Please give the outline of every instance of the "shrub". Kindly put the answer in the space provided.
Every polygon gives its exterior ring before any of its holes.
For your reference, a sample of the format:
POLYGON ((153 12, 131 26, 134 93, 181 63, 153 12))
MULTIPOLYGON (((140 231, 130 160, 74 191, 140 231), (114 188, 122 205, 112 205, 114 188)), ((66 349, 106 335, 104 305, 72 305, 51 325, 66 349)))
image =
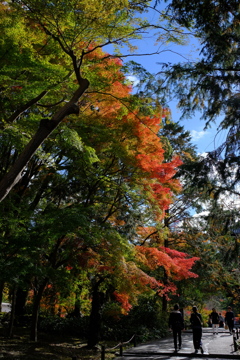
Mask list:
POLYGON ((73 318, 75 317, 69 318, 63 318, 55 316, 50 316, 48 317, 40 317, 39 324, 39 330, 44 332, 47 333, 51 332, 52 333, 60 335, 64 335, 68 334, 68 335, 81 337, 85 338, 87 334, 88 324, 88 319, 87 317, 73 318))
POLYGON ((139 342, 146 341, 151 339, 158 338, 162 337, 166 335, 168 330, 168 325, 166 316, 162 315, 158 304, 154 298, 142 298, 139 302, 138 306, 134 307, 127 316, 121 316, 113 318, 108 316, 103 316, 102 327, 102 334, 103 340, 128 341, 136 333, 138 343, 139 342))

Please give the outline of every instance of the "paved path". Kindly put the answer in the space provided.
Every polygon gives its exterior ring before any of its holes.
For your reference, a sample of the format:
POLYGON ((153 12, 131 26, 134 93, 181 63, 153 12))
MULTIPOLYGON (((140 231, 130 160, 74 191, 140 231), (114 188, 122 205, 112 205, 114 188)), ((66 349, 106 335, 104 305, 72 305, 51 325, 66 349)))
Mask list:
POLYGON ((203 344, 204 354, 193 354, 194 351, 192 339, 192 334, 191 330, 183 332, 182 341, 182 349, 176 354, 173 353, 174 349, 172 335, 162 339, 138 345, 139 346, 129 349, 124 349, 122 357, 118 357, 114 360, 136 360, 140 359, 147 360, 159 360, 157 359, 172 360, 206 359, 210 358, 217 359, 240 359, 240 351, 234 351, 234 344, 233 337, 227 330, 221 329, 218 335, 212 335, 212 328, 204 328, 202 339, 203 344))

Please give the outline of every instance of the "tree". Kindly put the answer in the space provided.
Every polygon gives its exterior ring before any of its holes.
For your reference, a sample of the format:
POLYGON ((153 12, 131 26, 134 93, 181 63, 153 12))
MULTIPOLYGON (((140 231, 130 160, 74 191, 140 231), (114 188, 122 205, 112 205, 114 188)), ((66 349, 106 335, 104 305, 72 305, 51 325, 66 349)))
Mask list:
MULTIPOLYGON (((172 194, 180 188, 178 180, 171 180, 180 161, 177 157, 167 163, 158 130, 161 126, 162 109, 160 105, 148 104, 139 111, 137 97, 130 94, 131 88, 123 75, 121 62, 117 59, 110 59, 99 49, 94 54, 90 54, 91 64, 101 80, 101 91, 86 94, 84 101, 81 122, 69 119, 61 123, 58 127, 29 161, 23 177, 1 206, 8 215, 2 235, 2 245, 6 250, 9 241, 17 248, 22 262, 30 267, 24 266, 18 271, 19 277, 18 288, 35 289, 31 338, 37 340, 37 324, 40 302, 49 286, 56 288, 59 293, 67 293, 61 279, 70 279, 74 284, 72 273, 78 282, 86 271, 89 277, 88 285, 92 298, 92 323, 95 322, 94 330, 89 338, 89 347, 94 346, 98 338, 99 329, 96 325, 96 317, 100 327, 99 314, 106 298, 105 293, 114 292, 125 310, 137 299, 138 294, 153 286, 158 286, 158 281, 143 271, 132 255, 130 262, 127 257, 133 252, 133 244, 126 253, 127 243, 134 243, 137 226, 153 219, 163 218, 164 212, 170 203, 172 194), (10 224, 15 216, 16 229, 20 228, 29 243, 15 244, 16 234, 10 224), (117 256, 122 257, 121 267, 116 271, 111 270, 116 266, 117 256), (132 278, 139 279, 135 287, 126 286, 132 278), (87 253, 90 258, 90 266, 83 261, 87 253), (94 269, 90 269, 94 262, 94 269), (101 255, 100 260, 96 254, 101 255)), ((9 129, 8 137, 3 138, 1 151, 8 155, 5 160, 3 172, 14 160, 12 156, 18 144, 14 136, 14 129, 9 129)), ((23 123, 24 129, 28 129, 27 124, 23 123)))
MULTIPOLYGON (((21 179, 25 167, 36 151, 65 118, 73 118, 74 115, 78 115, 84 101, 84 95, 87 89, 91 91, 100 91, 102 85, 98 70, 94 72, 94 65, 89 67, 91 63, 91 54, 107 45, 126 45, 131 49, 130 40, 141 38, 141 34, 152 27, 163 29, 166 34, 173 31, 160 25, 152 25, 137 15, 148 10, 148 1, 114 1, 110 3, 103 1, 97 4, 86 1, 77 2, 70 0, 64 3, 56 1, 40 3, 34 0, 1 2, 1 18, 3 26, 3 41, 2 46, 4 54, 9 54, 10 66, 6 62, 6 57, 2 59, 1 67, 3 76, 1 81, 3 100, 5 104, 3 118, 6 125, 20 128, 25 118, 33 125, 32 130, 23 136, 21 149, 10 170, 5 174, 0 184, 0 197, 2 201, 14 185, 21 179), (17 32, 11 31, 17 27, 21 30, 17 32), (18 64, 23 64, 24 72, 22 68, 18 64)), ((106 55, 107 59, 111 55, 106 55)))
MULTIPOLYGON (((24 286, 35 290, 31 338, 36 341, 37 318, 41 301, 48 288, 54 289, 63 296, 67 294, 61 279, 71 280, 73 287, 84 278, 92 303, 90 328, 94 330, 88 340, 91 348, 97 343, 103 303, 110 300, 120 305, 121 311, 127 312, 136 301, 140 293, 153 289, 161 294, 173 290, 172 285, 166 286, 157 272, 162 276, 162 268, 169 270, 166 258, 171 262, 175 280, 191 276, 190 270, 194 260, 177 253, 166 256, 172 250, 142 245, 140 252, 135 246, 141 237, 138 232, 150 222, 162 222, 174 195, 180 188, 179 180, 173 177, 181 161, 178 155, 172 152, 170 143, 161 131, 161 120, 168 111, 160 105, 159 99, 141 94, 133 94, 120 59, 102 51, 103 46, 120 43, 130 45, 130 40, 139 36, 141 31, 149 29, 150 25, 135 14, 147 10, 147 2, 118 2, 98 4, 98 8, 86 1, 78 3, 74 1, 43 3, 31 0, 1 3, 4 52, 11 54, 11 67, 2 59, 2 90, 3 118, 1 133, 1 153, 5 154, 1 172, 3 181, 9 188, 3 185, 2 200, 17 180, 16 185, 1 205, 6 214, 12 209, 2 234, 2 248, 7 249, 8 242, 12 242, 12 247, 20 250, 20 258, 24 265, 19 271, 18 289, 24 286), (151 254, 157 252, 157 268, 152 269, 151 254), (16 244, 22 231, 28 243, 16 244), (11 223, 14 219, 18 232, 14 232, 11 223), (97 15, 101 4, 102 8, 101 17, 97 15), (13 31, 15 24, 20 33, 13 31)), ((15 279, 12 273, 11 282, 15 279)))
MULTIPOLYGON (((183 116, 193 117, 196 111, 200 111, 207 128, 215 121, 220 121, 218 131, 225 130, 227 134, 224 142, 216 149, 200 159, 201 160, 192 165, 188 180, 198 188, 201 195, 201 201, 206 207, 209 212, 207 222, 210 235, 207 236, 209 243, 204 241, 204 249, 198 241, 203 241, 204 233, 196 237, 197 231, 191 230, 190 224, 187 231, 192 234, 195 246, 202 250, 202 262, 204 270, 199 269, 201 274, 202 284, 205 284, 205 275, 209 274, 217 283, 223 293, 224 289, 215 278, 221 279, 229 276, 228 269, 224 275, 225 262, 223 258, 219 259, 217 255, 218 249, 223 247, 225 252, 231 251, 232 246, 229 235, 222 233, 223 222, 227 226, 228 221, 223 221, 222 212, 228 220, 227 209, 221 205, 225 197, 231 198, 233 203, 239 195, 239 142, 238 138, 239 126, 239 98, 238 94, 239 72, 239 28, 238 24, 239 12, 239 5, 237 1, 220 1, 215 2, 209 1, 201 2, 197 1, 189 2, 182 0, 173 0, 168 8, 169 15, 182 26, 190 30, 200 43, 201 50, 199 55, 200 59, 193 62, 183 63, 175 65, 167 64, 160 72, 169 75, 169 87, 172 98, 173 92, 179 100, 179 105, 183 111, 183 116), (206 263, 215 264, 216 273, 211 272, 206 263), (210 254, 209 249, 212 245, 211 256, 205 260, 205 254, 210 254)), ((230 288, 235 289, 234 281, 229 280, 230 288)), ((236 224, 239 219, 234 212, 236 224)))
POLYGON ((212 185, 216 198, 221 193, 227 192, 238 193, 237 187, 239 180, 239 150, 238 135, 239 127, 239 96, 238 92, 239 74, 239 28, 238 24, 239 8, 237 1, 226 1, 216 2, 208 1, 202 2, 194 1, 190 3, 183 0, 173 0, 169 6, 169 12, 180 25, 187 27, 200 42, 201 46, 200 60, 190 63, 171 65, 166 65, 166 71, 169 76, 169 82, 171 89, 171 93, 174 91, 179 100, 179 105, 183 110, 183 115, 192 116, 198 109, 202 114, 202 118, 206 121, 206 126, 210 126, 213 121, 220 119, 219 131, 224 130, 228 131, 226 139, 220 147, 209 153, 198 165, 201 174, 195 177, 194 181, 198 182, 200 186, 203 179, 211 172, 211 177, 217 171, 216 179, 220 179, 221 184, 212 185))

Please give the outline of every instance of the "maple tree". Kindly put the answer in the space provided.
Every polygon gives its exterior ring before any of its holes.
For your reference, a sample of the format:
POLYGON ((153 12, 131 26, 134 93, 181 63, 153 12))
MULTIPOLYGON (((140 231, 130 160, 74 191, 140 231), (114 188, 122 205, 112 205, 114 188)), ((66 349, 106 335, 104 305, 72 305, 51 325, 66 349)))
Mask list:
POLYGON ((1 60, 4 107, 4 115, 3 120, 11 127, 21 129, 21 146, 17 157, 2 178, 0 185, 0 199, 4 199, 15 184, 21 179, 24 169, 28 162, 42 144, 65 118, 71 118, 79 114, 82 104, 81 99, 90 85, 91 91, 99 91, 102 85, 100 73, 93 66, 89 66, 92 62, 88 55, 107 45, 113 45, 118 49, 123 44, 132 50, 131 41, 142 37, 142 32, 147 31, 153 26, 166 34, 164 41, 171 37, 169 29, 157 24, 151 24, 139 15, 148 10, 148 1, 112 1, 111 4, 105 1, 99 3, 84 1, 78 2, 71 0, 61 3, 57 1, 39 3, 35 0, 23 1, 19 0, 14 1, 1 2, 1 19, 3 26, 3 39, 2 48, 9 58, 7 63, 6 58, 1 60), (27 118, 32 125, 31 131, 27 130, 23 120, 27 118), (18 32, 10 30, 19 28, 18 32), (16 62, 21 66, 15 67, 16 62), (24 71, 20 72, 23 65, 24 71))
MULTIPOLYGON (((99 294, 113 288, 112 293, 126 312, 136 300, 139 293, 144 291, 150 286, 158 286, 158 282, 132 261, 125 259, 125 249, 129 248, 128 241, 134 241, 134 233, 137 226, 151 217, 156 220, 164 217, 164 211, 170 203, 172 193, 180 188, 179 183, 171 179, 180 160, 165 162, 162 146, 158 133, 164 109, 160 107, 151 106, 152 116, 144 116, 137 108, 138 102, 135 96, 131 95, 131 88, 123 75, 121 62, 117 59, 111 59, 100 49, 93 54, 89 53, 94 71, 99 72, 100 86, 99 91, 89 89, 86 93, 82 107, 81 121, 66 119, 42 146, 40 151, 33 156, 27 167, 24 175, 8 198, 1 205, 2 213, 8 213, 2 245, 5 249, 9 241, 19 254, 21 264, 29 262, 31 273, 26 266, 19 273, 18 287, 31 288, 33 281, 35 285, 35 292, 31 338, 37 340, 37 321, 40 302, 49 285, 54 286, 60 294, 64 279, 71 279, 74 287, 73 273, 80 280, 84 270, 92 280, 87 282, 92 291, 88 295, 94 299, 98 299, 99 294), (16 244, 11 228, 10 211, 11 207, 15 213, 17 229, 22 222, 22 233, 27 234, 28 246, 24 242, 16 244), (123 251, 121 267, 113 269, 121 256, 123 251), (149 156, 149 142, 151 142, 152 157, 149 156), (89 254, 89 260, 84 262, 85 257, 89 254), (135 224, 129 223, 133 219, 137 220, 135 224), (109 248, 109 259, 105 248, 109 248), (130 284, 135 284, 131 292, 130 284), (121 250, 121 242, 125 244, 121 250), (41 246, 36 243, 36 237, 41 246), (148 184, 150 190, 146 192, 148 184)), ((10 164, 15 142, 11 132, 2 147, 2 151, 7 153, 6 166, 10 164)), ((99 314, 102 303, 92 301, 93 322, 99 314)), ((97 341, 92 331, 89 343, 90 348, 97 341)), ((11 284, 12 279, 1 278, 11 284)), ((14 256, 12 264, 17 264, 14 256)), ((18 229, 17 236, 21 234, 18 229)))
POLYGON ((146 10, 148 3, 144 1, 98 3, 86 1, 42 2, 32 0, 1 2, 0 14, 3 31, 2 47, 11 60, 8 64, 1 58, 2 114, 0 150, 3 160, 0 172, 3 180, 1 210, 1 282, 15 289, 18 302, 21 291, 32 294, 33 314, 31 340, 37 340, 37 323, 40 305, 48 306, 48 296, 53 295, 54 310, 58 298, 65 302, 74 293, 77 302, 81 300, 81 288, 86 299, 90 330, 88 340, 89 348, 97 344, 101 323, 101 314, 105 306, 113 306, 117 314, 127 314, 141 294, 152 293, 169 296, 175 293, 181 280, 197 277, 192 268, 199 257, 189 256, 187 252, 168 248, 164 242, 168 235, 164 228, 164 222, 174 195, 182 189, 176 174, 181 162, 180 154, 167 139, 164 129, 169 112, 153 94, 134 93, 127 77, 128 69, 117 56, 103 51, 105 45, 123 43, 131 47, 130 40, 139 37, 141 30, 149 28, 150 24, 136 15, 146 10), (168 273, 168 283, 164 282, 164 273, 168 273))
MULTIPOLYGON (((160 132, 160 136, 166 136, 171 145, 171 150, 174 154, 178 153, 184 160, 184 164, 180 166, 175 178, 181 178, 183 186, 181 194, 175 197, 173 202, 168 210, 164 219, 164 225, 167 229, 161 235, 159 229, 152 227, 145 235, 143 242, 156 241, 159 235, 161 243, 168 247, 189 253, 192 256, 201 257, 201 262, 197 262, 195 268, 200 277, 189 283, 184 281, 179 287, 178 296, 176 297, 170 296, 176 301, 181 298, 181 304, 190 303, 194 299, 195 302, 202 301, 215 292, 220 292, 226 294, 223 284, 214 278, 222 279, 229 276, 228 270, 223 276, 225 266, 223 260, 216 259, 214 250, 211 257, 207 256, 209 249, 204 240, 204 233, 197 232, 192 227, 191 222, 192 216, 189 210, 195 209, 199 212, 206 208, 213 213, 210 215, 216 217, 224 210, 219 211, 219 208, 214 209, 210 204, 211 200, 219 198, 218 204, 222 203, 221 193, 227 190, 237 195, 238 193, 236 186, 238 179, 238 170, 233 166, 226 166, 237 159, 237 150, 234 144, 230 141, 231 135, 234 142, 236 138, 237 125, 230 131, 225 143, 215 151, 210 153, 208 157, 198 157, 190 143, 188 134, 182 130, 182 133, 178 140, 176 135, 181 128, 180 126, 169 119, 165 123, 160 132), (225 151, 231 153, 231 161, 229 157, 222 161, 219 156, 225 151), (213 283, 211 289, 205 285, 210 277, 213 283), (196 284, 197 292, 191 291, 192 284, 196 284), (210 267, 216 267, 216 272, 210 271, 210 267), (207 294, 204 288, 208 289, 207 294), (217 163, 214 159, 218 158, 217 163)), ((184 81, 188 80, 192 87, 196 86, 195 90, 201 92, 200 87, 193 80, 192 74, 188 71, 191 65, 189 64, 184 67, 180 66, 173 67, 176 73, 172 73, 173 82, 176 86, 175 90, 183 101, 181 104, 187 112, 188 109, 194 110, 201 103, 196 104, 192 98, 192 103, 187 96, 187 92, 189 96, 189 87, 184 85, 184 81), (184 99, 188 102, 184 104, 184 99)), ((145 78, 145 89, 142 83, 139 87, 139 91, 144 90, 144 94, 161 98, 161 94, 159 90, 159 82, 163 78, 155 80, 153 75, 149 81, 145 78)), ((221 244, 220 227, 215 229, 219 233, 214 235, 215 239, 212 244, 213 249, 221 244)), ((225 238, 225 251, 228 252, 228 246, 231 244, 225 238)), ((172 157, 172 152, 165 152, 165 156, 168 155, 168 159, 172 157)), ((168 283, 168 274, 165 270, 165 282, 168 283)), ((208 234, 208 241, 211 242, 211 236, 208 234)), ((232 279, 229 283, 233 284, 236 281, 232 279)), ((211 231, 211 223, 207 231, 211 231)), ((193 91, 191 96, 197 95, 193 91)), ((197 70, 192 66, 193 72, 197 70)), ((164 308, 167 309, 167 301, 164 308)), ((228 289, 230 294, 231 285, 228 289)), ((206 107, 206 112, 210 109, 206 107)), ((235 288, 233 293, 237 293, 235 288)), ((192 4, 188 5, 191 9, 192 4)))
MULTIPOLYGON (((156 238, 155 241, 152 239, 148 245, 140 246, 139 244, 137 247, 137 251, 142 262, 146 266, 152 271, 161 268, 165 271, 162 274, 162 281, 160 280, 158 292, 160 295, 171 293, 176 293, 177 287, 175 281, 178 281, 189 278, 195 278, 199 276, 191 271, 191 270, 196 261, 197 261, 201 258, 197 257, 193 257, 183 252, 165 247, 157 245, 155 242, 160 240, 156 238), (167 284, 164 283, 164 273, 166 273, 168 278, 167 284)), ((152 228, 150 233, 152 235, 152 228)))
MULTIPOLYGON (((139 114, 131 114, 127 116, 123 115, 123 125, 125 129, 128 124, 131 130, 133 127, 133 134, 131 134, 130 141, 127 145, 130 150, 130 155, 134 156, 128 160, 132 167, 135 158, 139 159, 141 155, 141 161, 138 161, 133 174, 131 171, 131 178, 127 169, 126 174, 127 184, 131 185, 133 180, 136 182, 138 188, 146 200, 150 201, 150 206, 154 202, 154 210, 158 209, 158 213, 151 213, 157 220, 160 213, 162 219, 164 212, 164 206, 170 202, 170 195, 172 191, 177 185, 177 181, 171 182, 170 177, 175 170, 176 163, 180 163, 179 159, 163 166, 166 176, 158 176, 161 168, 160 161, 164 159, 160 140, 156 132, 160 127, 160 118, 147 118, 145 123, 139 118, 139 114), (153 198, 154 192, 149 192, 145 195, 146 184, 150 181, 154 186, 154 182, 162 190, 158 192, 157 198, 153 198), (150 149, 146 145, 150 140, 152 144, 152 151, 159 160, 153 163, 148 154, 150 149), (147 131, 136 131, 138 123, 147 128, 147 131), (167 193, 167 201, 165 198, 165 193, 167 193), (168 175, 167 170, 172 171, 168 175), (155 123, 154 127, 149 126, 155 123), (134 139, 134 132, 136 135, 134 139), (144 156, 144 161, 142 160, 144 156)), ((159 283, 153 278, 141 271, 134 265, 127 272, 128 264, 124 265, 125 275, 122 274, 121 278, 124 279, 125 287, 130 283, 126 281, 126 275, 131 284, 134 277, 134 283, 136 283, 136 276, 144 288, 149 284, 152 286, 159 286, 159 283)), ((126 228, 129 222, 130 209, 124 209, 124 215, 121 208, 117 217, 117 209, 115 200, 114 209, 109 219, 112 223, 119 228, 122 224, 122 229, 126 228), (128 218, 127 225, 123 220, 128 218), (121 222, 119 222, 118 216, 122 218, 121 222)), ((130 309, 129 294, 134 298, 138 293, 137 289, 132 289, 128 286, 128 292, 114 292, 116 297, 122 304, 125 310, 130 309)), ((112 133, 117 125, 110 122, 105 109, 104 114, 104 119, 101 119, 101 128, 103 123, 110 127, 112 133)), ((118 135, 117 137, 125 147, 126 132, 124 134, 124 143, 118 135)), ((108 105, 107 109, 111 111, 116 111, 116 106, 112 107, 108 105)), ((136 199, 136 204, 143 205, 142 200, 140 200, 134 195, 136 199)), ((88 140, 90 132, 89 124, 84 124, 87 128, 88 140)), ((100 118, 101 112, 101 106, 96 113, 97 117, 100 118)), ((96 131, 97 118, 95 119, 94 131, 96 131)), ((93 326, 96 330, 96 320, 93 326)), ((94 148, 98 148, 97 143, 94 148)), ((146 207, 143 211, 146 212, 146 207)), ((130 238, 132 242, 132 235, 130 238)), ((98 140, 96 138, 94 142, 98 140)), ((102 101, 100 105, 104 102, 102 101)), ((93 134, 95 139, 95 134, 93 134)), ((91 142, 92 139, 90 135, 91 142)), ((126 157, 126 152, 124 156, 126 157)), ((93 333, 93 328, 91 332, 93 333)))

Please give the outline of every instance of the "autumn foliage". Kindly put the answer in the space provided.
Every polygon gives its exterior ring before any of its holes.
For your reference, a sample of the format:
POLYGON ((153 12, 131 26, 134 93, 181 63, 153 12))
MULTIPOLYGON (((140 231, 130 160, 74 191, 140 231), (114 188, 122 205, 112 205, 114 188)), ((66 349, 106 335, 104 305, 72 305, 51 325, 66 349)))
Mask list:
MULTIPOLYGON (((174 178, 181 161, 177 156, 170 157, 166 156, 160 133, 163 119, 168 111, 153 100, 148 102, 132 92, 132 87, 127 77, 121 59, 104 52, 98 42, 104 34, 104 28, 98 39, 86 39, 88 33, 85 29, 76 36, 76 26, 71 23, 83 13, 77 11, 72 18, 70 11, 62 12, 58 1, 36 7, 36 14, 15 2, 17 21, 25 40, 25 47, 19 51, 17 31, 12 33, 16 48, 8 40, 8 29, 3 35, 6 45, 5 53, 12 51, 11 59, 15 59, 11 69, 4 63, 5 75, 1 78, 3 113, 3 118, 0 149, 4 160, 1 171, 3 177, 16 165, 19 153, 29 145, 29 139, 34 139, 31 152, 23 162, 24 171, 18 179, 6 202, 2 202, 2 214, 8 214, 9 219, 2 218, 3 230, 2 254, 19 254, 7 269, 2 269, 2 282, 9 282, 8 277, 11 272, 11 287, 15 282, 15 269, 19 269, 19 284, 29 288, 33 305, 32 340, 36 340, 36 333, 40 304, 43 298, 47 309, 52 300, 54 311, 59 303, 66 308, 72 306, 74 296, 81 298, 83 304, 81 310, 89 313, 94 328, 94 316, 98 316, 105 301, 119 304, 120 312, 127 314, 141 294, 152 292, 161 295, 176 292, 175 281, 196 276, 190 270, 197 258, 189 258, 187 254, 175 252, 163 247, 138 246, 138 229, 146 227, 151 222, 153 226, 162 221, 175 193, 181 189, 180 182, 174 178), (164 283, 162 275, 156 272, 163 269, 173 282, 164 283), (56 5, 56 28, 50 8, 56 5)), ((108 22, 108 18, 94 19, 89 11, 90 20, 96 27, 93 33, 108 22), (100 21, 97 26, 94 21, 100 21)), ((114 7, 112 14, 121 17, 114 7)), ((2 16, 2 20, 9 15, 6 11, 2 16)), ((121 31, 129 31, 128 25, 124 30, 121 25, 121 31)), ((112 34, 116 31, 115 26, 110 29, 112 34)), ((82 17, 82 21, 87 21, 87 17, 82 17)))
MULTIPOLYGON (((190 257, 188 254, 174 250, 164 247, 160 247, 158 248, 154 247, 140 246, 136 246, 136 250, 138 255, 139 260, 142 262, 145 267, 152 271, 158 269, 156 268, 162 267, 166 273, 169 279, 173 281, 178 281, 189 278, 194 278, 199 276, 191 271, 191 270, 195 262, 200 259, 196 257, 190 257)), ((168 283, 166 287, 164 283, 161 283, 162 289, 160 292, 161 294, 170 292, 168 291, 176 292, 177 288, 174 283, 168 283)))
POLYGON ((148 194, 150 201, 157 203, 162 210, 162 216, 164 216, 164 210, 167 210, 172 200, 173 191, 177 193, 181 189, 179 181, 180 180, 172 179, 176 172, 177 167, 183 163, 177 155, 171 161, 165 162, 164 155, 164 150, 158 135, 161 127, 161 118, 165 115, 161 108, 158 116, 148 117, 142 119, 136 124, 135 133, 138 139, 136 155, 137 163, 140 169, 145 173, 146 177, 145 181, 143 181, 144 189, 148 194))
MULTIPOLYGON (((91 74, 97 75, 97 84, 93 92, 91 88, 85 94, 86 100, 84 110, 86 116, 92 124, 104 126, 111 130, 113 135, 117 136, 118 145, 124 155, 124 160, 135 167, 134 173, 137 175, 125 180, 129 182, 133 181, 139 185, 139 190, 146 199, 155 209, 154 220, 159 220, 164 217, 164 213, 171 203, 173 193, 180 191, 181 187, 179 180, 173 179, 178 167, 182 162, 178 156, 166 161, 163 147, 159 133, 162 125, 162 119, 167 115, 167 110, 159 105, 152 105, 152 115, 144 115, 138 110, 142 101, 131 95, 132 88, 127 80, 122 70, 122 62, 118 59, 109 57, 109 54, 105 53, 100 49, 91 53, 91 46, 85 60, 87 64, 90 61, 91 74)), ((93 133, 92 141, 95 136, 93 133)))

